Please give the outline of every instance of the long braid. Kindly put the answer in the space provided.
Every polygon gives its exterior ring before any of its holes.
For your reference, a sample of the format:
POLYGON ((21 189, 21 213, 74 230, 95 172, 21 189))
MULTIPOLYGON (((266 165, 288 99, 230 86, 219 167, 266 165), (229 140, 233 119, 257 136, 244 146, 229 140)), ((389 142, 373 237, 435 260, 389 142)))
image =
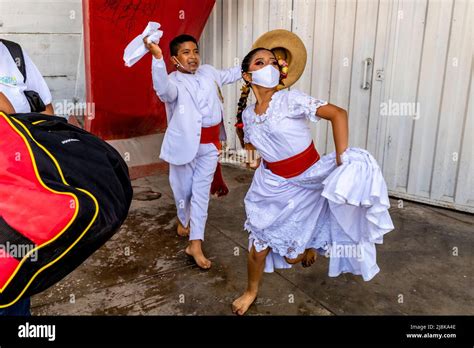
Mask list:
POLYGON ((238 106, 236 118, 237 118, 237 123, 235 124, 236 128, 236 132, 241 144, 242 148, 244 147, 244 135, 242 115, 244 109, 246 108, 247 104, 248 97, 250 93, 251 88, 250 87, 250 83, 246 81, 245 82, 241 89, 241 95, 238 102, 238 106))

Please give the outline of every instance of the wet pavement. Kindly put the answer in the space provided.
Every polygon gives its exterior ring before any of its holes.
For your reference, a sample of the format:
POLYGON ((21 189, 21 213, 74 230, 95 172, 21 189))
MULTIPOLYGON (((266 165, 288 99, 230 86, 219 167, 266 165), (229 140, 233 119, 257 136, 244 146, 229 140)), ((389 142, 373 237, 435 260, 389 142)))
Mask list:
MULTIPOLYGON (((176 212, 166 172, 133 181, 135 194, 129 216, 119 232, 83 264, 56 285, 32 298, 32 315, 232 315, 231 303, 246 287, 247 233, 242 229, 245 216, 243 199, 252 179, 253 172, 230 166, 223 166, 224 176, 230 190, 229 196, 211 199, 204 251, 214 265, 209 271, 200 270, 184 252, 187 240, 176 235, 176 212)), ((252 315, 332 315, 367 314, 474 314, 473 273, 474 219, 472 215, 416 203, 392 199, 390 212, 396 229, 385 236, 383 245, 377 247, 377 258, 381 271, 371 282, 364 282, 361 277, 347 274, 334 278, 327 277, 328 259, 322 256, 318 257, 316 264, 306 269, 298 265, 290 269, 264 275, 259 297, 248 313, 252 315)))

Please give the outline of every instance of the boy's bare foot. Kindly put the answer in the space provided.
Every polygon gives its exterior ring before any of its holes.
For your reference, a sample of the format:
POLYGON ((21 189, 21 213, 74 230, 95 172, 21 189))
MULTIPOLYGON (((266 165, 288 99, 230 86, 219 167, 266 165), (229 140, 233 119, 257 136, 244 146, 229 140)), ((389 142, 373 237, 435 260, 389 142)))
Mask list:
POLYGON ((184 227, 178 217, 177 221, 178 220, 177 234, 180 236, 184 237, 189 236, 190 232, 190 227, 184 227))
POLYGON ((234 314, 240 315, 244 315, 255 300, 257 296, 257 293, 254 293, 249 291, 245 291, 244 294, 243 294, 232 303, 232 310, 234 314))
POLYGON ((317 252, 315 249, 311 248, 310 249, 306 249, 304 253, 304 256, 301 263, 303 267, 310 267, 316 260, 317 256, 317 252))
POLYGON ((201 240, 192 240, 188 246, 186 247, 185 252, 187 255, 194 258, 194 260, 199 267, 206 270, 210 268, 211 268, 211 261, 205 257, 202 251, 201 244, 201 240))

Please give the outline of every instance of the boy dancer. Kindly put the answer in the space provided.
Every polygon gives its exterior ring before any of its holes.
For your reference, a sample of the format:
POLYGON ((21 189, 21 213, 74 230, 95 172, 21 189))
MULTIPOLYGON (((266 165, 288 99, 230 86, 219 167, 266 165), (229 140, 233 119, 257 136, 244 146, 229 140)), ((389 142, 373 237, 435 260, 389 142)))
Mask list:
POLYGON ((146 46, 153 56, 152 67, 153 86, 160 100, 165 103, 168 123, 161 150, 160 158, 169 163, 169 178, 177 209, 178 223, 178 235, 189 236, 190 242, 185 251, 188 255, 192 256, 199 267, 206 269, 211 268, 211 262, 204 256, 202 249, 210 192, 225 195, 228 191, 222 181, 218 159, 220 147, 220 140, 225 140, 225 132, 223 124, 223 101, 220 89, 222 85, 237 82, 241 77, 240 66, 220 71, 209 65, 200 65, 199 47, 195 38, 188 35, 180 35, 170 42, 171 59, 177 70, 168 75, 166 69, 161 48, 156 44, 143 39, 146 46), (215 186, 220 180, 220 187, 215 186))

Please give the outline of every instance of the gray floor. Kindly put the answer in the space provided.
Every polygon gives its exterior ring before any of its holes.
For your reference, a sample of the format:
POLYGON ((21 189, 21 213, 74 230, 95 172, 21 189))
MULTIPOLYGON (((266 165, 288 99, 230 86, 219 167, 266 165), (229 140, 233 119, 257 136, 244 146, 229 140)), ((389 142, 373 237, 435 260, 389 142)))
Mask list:
MULTIPOLYGON (((166 173, 134 180, 135 196, 128 219, 117 234, 75 271, 47 291, 33 297, 33 315, 100 315, 104 314, 135 315, 231 315, 230 303, 245 287, 246 281, 247 233, 241 228, 245 217, 243 201, 253 173, 232 167, 224 167, 224 175, 231 191, 227 197, 211 199, 204 250, 214 263, 210 271, 199 270, 183 252, 187 241, 176 235, 176 215, 166 173), (162 197, 155 200, 150 192, 160 192, 162 197)), ((392 207, 390 211, 396 228, 385 237, 384 244, 378 247, 378 263, 382 271, 370 282, 364 282, 360 277, 346 274, 334 279, 327 276, 328 259, 319 256, 316 264, 305 270, 299 265, 291 269, 264 275, 260 296, 248 313, 254 315, 432 314, 474 314, 473 287, 472 278, 473 274, 474 216, 406 201, 400 209, 396 200, 391 200, 392 207)))

